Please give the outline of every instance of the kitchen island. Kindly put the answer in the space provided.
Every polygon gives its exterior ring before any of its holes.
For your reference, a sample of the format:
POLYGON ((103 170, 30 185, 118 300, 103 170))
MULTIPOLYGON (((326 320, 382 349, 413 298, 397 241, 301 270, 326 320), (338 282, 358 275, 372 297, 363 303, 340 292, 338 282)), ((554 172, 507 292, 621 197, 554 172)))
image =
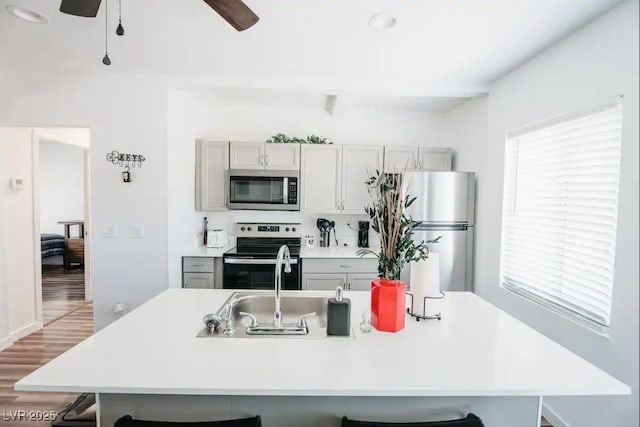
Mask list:
POLYGON ((542 396, 617 395, 630 393, 630 388, 472 293, 452 292, 439 302, 442 321, 416 322, 408 318, 405 330, 395 334, 378 332, 362 333, 358 327, 362 313, 369 305, 369 292, 346 292, 352 303, 352 324, 354 331, 352 338, 196 338, 204 314, 216 311, 234 291, 222 290, 174 289, 166 291, 16 383, 16 390, 34 391, 97 392, 101 425, 109 426, 125 413, 141 419, 184 421, 227 419, 250 415, 262 415, 264 427, 287 426, 339 426, 342 415, 360 419, 411 421, 433 418, 447 418, 473 411, 490 427, 538 427, 542 396))

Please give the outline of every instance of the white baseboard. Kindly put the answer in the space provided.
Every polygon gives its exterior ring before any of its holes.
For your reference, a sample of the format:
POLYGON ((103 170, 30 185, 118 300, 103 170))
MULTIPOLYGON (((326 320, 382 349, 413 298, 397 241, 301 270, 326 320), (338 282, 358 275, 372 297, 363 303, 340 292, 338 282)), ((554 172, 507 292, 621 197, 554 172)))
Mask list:
POLYGON ((5 337, 7 338, 0 339, 0 351, 4 350, 5 349, 10 346, 13 342, 14 341, 10 338, 12 337, 5 337))
POLYGON ((570 425, 566 422, 553 410, 543 403, 542 408, 542 414, 546 420, 550 422, 554 427, 570 427, 570 425))
POLYGON ((10 339, 14 342, 42 328, 44 324, 41 322, 34 322, 27 325, 11 333, 10 339))

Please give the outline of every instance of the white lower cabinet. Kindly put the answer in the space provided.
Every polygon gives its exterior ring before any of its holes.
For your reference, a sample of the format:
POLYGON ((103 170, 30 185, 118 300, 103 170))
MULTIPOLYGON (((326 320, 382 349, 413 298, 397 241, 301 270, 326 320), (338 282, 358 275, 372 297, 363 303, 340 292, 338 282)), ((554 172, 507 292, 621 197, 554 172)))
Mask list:
POLYGON ((216 270, 215 265, 215 259, 211 257, 183 257, 183 279, 182 288, 200 289, 214 289, 216 280, 215 279, 215 274, 216 270))
POLYGON ((215 280, 214 273, 189 273, 185 272, 183 275, 183 288, 196 289, 213 289, 215 280))
POLYGON ((348 286, 349 290, 358 291, 366 291, 371 289, 371 281, 377 279, 377 271, 370 273, 348 273, 347 278, 348 286))
POLYGON ((373 258, 347 258, 343 259, 333 258, 311 258, 313 259, 302 259, 302 290, 335 290, 339 285, 346 290, 361 291, 371 290, 371 281, 377 278, 377 259, 373 258))
POLYGON ((302 290, 334 290, 339 286, 345 288, 345 275, 340 273, 303 273, 302 284, 302 290))

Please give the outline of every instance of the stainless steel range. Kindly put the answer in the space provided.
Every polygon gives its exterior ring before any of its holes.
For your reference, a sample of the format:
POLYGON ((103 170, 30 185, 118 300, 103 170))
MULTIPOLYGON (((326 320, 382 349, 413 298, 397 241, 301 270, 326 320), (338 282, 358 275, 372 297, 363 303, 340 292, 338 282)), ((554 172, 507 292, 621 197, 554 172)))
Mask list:
POLYGON ((275 267, 278 250, 283 245, 287 245, 290 251, 291 259, 291 273, 282 276, 282 289, 289 290, 301 290, 301 265, 299 256, 301 241, 301 225, 297 223, 237 223, 234 228, 237 239, 236 249, 226 252, 223 256, 223 289, 273 289, 275 281, 275 267))

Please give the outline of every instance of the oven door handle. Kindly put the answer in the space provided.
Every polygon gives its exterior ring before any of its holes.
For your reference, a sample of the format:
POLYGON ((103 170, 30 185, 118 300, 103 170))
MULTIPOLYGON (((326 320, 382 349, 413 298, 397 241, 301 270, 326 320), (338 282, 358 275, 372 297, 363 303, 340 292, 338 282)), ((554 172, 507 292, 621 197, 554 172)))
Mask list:
MULTIPOLYGON (((275 259, 259 259, 237 258, 224 258, 223 261, 226 264, 234 264, 257 265, 275 265, 278 261, 275 259)), ((292 264, 297 264, 299 259, 291 259, 290 262, 292 264)))

